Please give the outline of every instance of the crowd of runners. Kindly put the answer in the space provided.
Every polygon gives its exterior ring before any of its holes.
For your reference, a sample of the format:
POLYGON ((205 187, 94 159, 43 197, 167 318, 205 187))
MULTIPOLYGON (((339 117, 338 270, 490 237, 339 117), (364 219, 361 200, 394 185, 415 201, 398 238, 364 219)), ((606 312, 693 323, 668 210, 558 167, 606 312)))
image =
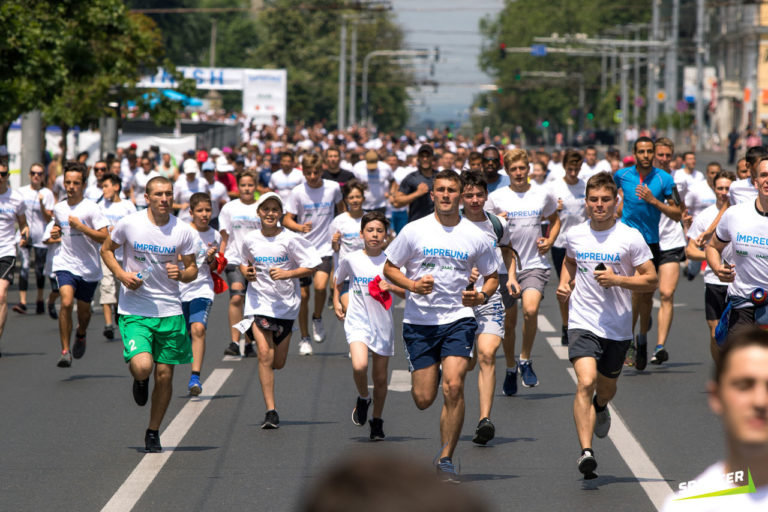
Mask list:
MULTIPOLYGON (((315 126, 287 133, 274 127, 248 134, 241 148, 204 148, 177 156, 132 145, 92 164, 87 153, 74 160, 28 168, 29 185, 10 189, 8 166, 0 162, 0 336, 6 321, 8 290, 18 270, 19 302, 11 306, 16 315, 47 315, 58 321, 61 345, 57 366, 67 368, 85 355, 94 296, 104 308, 104 338, 120 336, 133 382, 132 395, 139 406, 152 403, 145 443, 147 452, 161 452, 159 432, 170 398, 174 367, 190 363, 189 395, 202 394, 205 350, 256 359, 266 412, 261 428, 279 428, 275 371, 286 366, 295 329, 300 356, 311 356, 314 344, 326 341, 323 311, 330 306, 344 327, 354 383, 352 422, 370 427, 370 440, 384 439, 384 416, 389 360, 401 335, 411 374, 413 403, 426 410, 443 390, 438 473, 445 481, 460 481, 453 459, 465 415, 464 380, 477 365, 479 417, 472 442, 486 445, 496 436, 491 412, 497 387, 508 397, 540 384, 532 359, 539 309, 548 283, 555 278, 562 323, 561 337, 578 378, 573 411, 581 451, 576 465, 587 480, 597 475, 593 436, 606 437, 612 424, 608 406, 624 366, 662 365, 676 354, 668 344, 678 280, 703 274, 705 316, 715 363, 731 338, 753 325, 768 328, 768 149, 752 146, 733 170, 712 161, 701 167, 694 152, 677 152, 670 139, 638 137, 629 156, 610 148, 600 160, 597 149, 527 150, 500 138, 457 139, 440 134, 378 138, 365 135, 326 136, 315 126), (221 346, 205 342, 212 301, 227 300, 227 332, 209 337, 221 346), (405 300, 402 331, 396 330, 392 313, 393 295, 405 300), (500 346, 506 364, 497 383, 495 361, 500 346), (651 308, 657 288, 660 307, 654 319, 651 308), (521 343, 515 338, 520 309, 522 313, 521 343), (35 275, 35 300, 28 286, 31 269, 35 275), (657 323, 657 339, 648 340, 653 320, 657 323)), ((739 340, 764 340, 754 331, 739 340)))

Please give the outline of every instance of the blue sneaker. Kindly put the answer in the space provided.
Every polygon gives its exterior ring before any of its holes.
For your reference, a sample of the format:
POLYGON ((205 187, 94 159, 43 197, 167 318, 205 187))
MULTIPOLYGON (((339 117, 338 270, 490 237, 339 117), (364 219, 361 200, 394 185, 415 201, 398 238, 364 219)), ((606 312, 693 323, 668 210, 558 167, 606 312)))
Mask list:
POLYGON ((517 394, 517 371, 513 371, 507 370, 506 373, 503 385, 503 394, 506 396, 511 396, 517 394))
POLYGON ((521 374, 522 385, 525 387, 536 387, 539 383, 537 377, 533 369, 531 359, 526 361, 520 361, 519 366, 521 374))
POLYGON ((460 482, 458 473, 450 457, 443 457, 438 462, 436 466, 437 475, 443 482, 459 484, 460 482))
POLYGON ((191 375, 188 385, 188 391, 191 396, 199 396, 202 391, 202 386, 200 382, 200 379, 198 375, 191 375))

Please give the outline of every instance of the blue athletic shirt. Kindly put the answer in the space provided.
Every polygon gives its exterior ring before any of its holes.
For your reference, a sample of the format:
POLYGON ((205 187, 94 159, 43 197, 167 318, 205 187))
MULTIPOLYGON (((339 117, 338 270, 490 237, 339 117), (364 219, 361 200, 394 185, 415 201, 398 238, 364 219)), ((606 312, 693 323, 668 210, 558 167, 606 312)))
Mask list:
POLYGON ((623 206, 621 222, 639 230, 648 244, 659 242, 659 226, 662 214, 660 210, 642 199, 638 198, 635 191, 637 186, 641 184, 647 185, 656 199, 663 202, 672 197, 675 186, 674 180, 669 174, 658 168, 653 168, 645 178, 642 180, 635 165, 617 171, 614 176, 614 180, 619 189, 623 191, 623 206))

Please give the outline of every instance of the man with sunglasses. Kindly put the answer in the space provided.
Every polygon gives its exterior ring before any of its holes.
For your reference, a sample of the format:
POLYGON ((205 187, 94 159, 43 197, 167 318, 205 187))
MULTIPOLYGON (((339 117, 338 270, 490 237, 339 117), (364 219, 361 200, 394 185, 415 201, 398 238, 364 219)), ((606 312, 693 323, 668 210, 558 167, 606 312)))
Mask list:
POLYGON ((403 179, 392 203, 395 208, 408 206, 408 223, 427 216, 434 211, 434 204, 430 194, 432 189, 434 173, 433 168, 434 149, 428 144, 422 144, 419 149, 417 155, 417 171, 409 174, 403 179))
POLYGON ((89 176, 88 183, 85 193, 85 198, 95 202, 99 202, 103 199, 103 195, 101 187, 101 183, 108 169, 107 162, 103 160, 98 160, 92 168, 93 174, 89 176))
POLYGON ((34 163, 29 170, 30 184, 19 188, 18 192, 24 200, 25 214, 29 229, 29 238, 24 245, 19 244, 19 253, 21 260, 19 279, 19 288, 20 302, 13 307, 14 311, 20 314, 26 314, 27 310, 26 305, 27 301, 28 279, 31 259, 34 254, 35 266, 34 265, 37 287, 36 314, 43 314, 45 310, 45 304, 43 298, 45 279, 44 269, 48 247, 43 242, 43 235, 46 225, 51 219, 55 200, 52 192, 43 186, 44 178, 44 169, 41 163, 34 163))
POLYGON ((482 153, 482 172, 487 184, 488 194, 499 188, 509 186, 510 182, 509 176, 499 172, 502 167, 501 162, 501 158, 499 150, 494 146, 487 146, 482 153))

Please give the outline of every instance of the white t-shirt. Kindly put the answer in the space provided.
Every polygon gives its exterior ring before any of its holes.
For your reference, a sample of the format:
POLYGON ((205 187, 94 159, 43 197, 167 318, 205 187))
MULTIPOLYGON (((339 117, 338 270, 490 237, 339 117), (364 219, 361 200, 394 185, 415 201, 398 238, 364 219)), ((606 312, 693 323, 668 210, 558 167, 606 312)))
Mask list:
POLYGON ((681 223, 673 220, 669 217, 662 213, 660 218, 659 229, 659 247, 661 251, 665 251, 687 246, 687 244, 681 223))
POLYGON ((368 289, 369 283, 379 276, 384 279, 383 267, 388 257, 383 253, 375 257, 371 257, 365 254, 363 250, 357 250, 341 258, 336 273, 337 282, 350 281, 349 295, 349 302, 346 312, 344 323, 344 327, 348 342, 358 341, 363 342, 374 352, 383 356, 394 356, 394 334, 392 312, 384 308, 382 304, 372 298, 368 289))
POLYGON ((544 269, 551 268, 546 257, 538 253, 537 239, 542 238, 541 223, 556 211, 557 205, 557 199, 549 188, 543 186, 535 187, 531 186, 528 191, 521 193, 515 192, 509 187, 498 189, 490 194, 485 206, 486 210, 498 215, 504 213, 511 232, 510 243, 520 257, 522 270, 526 270, 535 268, 544 269))
POLYGON ((341 190, 337 182, 323 179, 321 187, 313 188, 305 183, 299 185, 292 190, 285 204, 285 211, 294 215, 297 223, 301 224, 312 222, 312 229, 307 233, 299 233, 312 244, 322 257, 333 256, 330 228, 335 212, 335 205, 342 200, 341 190))
POLYGON ((272 172, 269 182, 269 188, 275 191, 281 198, 284 203, 286 202, 292 190, 297 186, 305 181, 302 171, 294 168, 288 175, 282 169, 272 172))
POLYGON ((125 271, 141 274, 142 284, 137 290, 129 290, 124 286, 120 286, 118 311, 120 314, 156 318, 182 315, 179 281, 169 279, 165 267, 168 262, 183 268, 183 264, 178 260, 178 256, 191 255, 195 253, 196 234, 189 224, 180 221, 177 217, 170 215, 169 222, 162 226, 155 225, 148 219, 148 210, 144 209, 119 220, 111 234, 112 241, 124 247, 124 258, 123 267, 125 271))
MULTIPOLYGON (((213 285, 213 279, 210 271, 210 267, 206 261, 206 255, 209 248, 214 246, 219 247, 221 243, 221 235, 214 229, 209 227, 208 231, 202 232, 192 227, 195 236, 194 245, 194 249, 198 271, 198 275, 196 279, 189 283, 179 283, 179 287, 181 295, 181 301, 186 302, 191 301, 196 298, 205 298, 213 300, 215 296, 213 285)), ((181 263, 179 267, 184 267, 181 263)))
MULTIPOLYGON (((768 216, 761 215, 757 210, 754 201, 749 203, 742 203, 727 209, 716 229, 716 235, 721 241, 729 242, 733 249, 733 259, 728 261, 735 266, 735 280, 728 286, 728 295, 747 299, 755 288, 765 288, 768 281, 768 216)), ((751 304, 745 304, 741 307, 746 307, 751 304)))
POLYGON ((251 261, 257 270, 257 280, 248 283, 244 311, 244 315, 258 315, 281 319, 296 320, 300 305, 300 290, 299 279, 273 280, 268 272, 271 267, 292 270, 299 268, 314 268, 322 263, 320 256, 308 240, 287 229, 282 229, 275 237, 266 237, 260 229, 248 233, 241 246, 240 261, 251 261))
POLYGON ((16 227, 17 217, 25 213, 25 204, 22 195, 17 191, 9 188, 6 192, 0 195, 0 257, 12 256, 16 256, 16 227))
MULTIPOLYGON (((43 271, 46 276, 54 277, 52 269, 52 265, 53 259, 60 249, 60 242, 46 244, 47 249, 46 258, 44 269, 43 271)), ((43 240, 50 240, 52 230, 55 224, 53 220, 47 223, 43 236, 43 240)))
POLYGON ((240 259, 240 250, 243 241, 248 233, 261 229, 261 222, 258 216, 257 211, 256 203, 244 204, 239 198, 226 204, 222 209, 219 216, 219 227, 221 232, 226 231, 228 237, 227 246, 225 250, 225 257, 228 261, 228 264, 233 264, 238 265, 242 263, 240 259))
MULTIPOLYGON (((715 204, 707 208, 695 217, 689 230, 687 235, 689 239, 694 239, 701 235, 710 226, 717 216, 719 212, 719 208, 715 204)), ((703 279, 705 283, 714 285, 727 286, 728 283, 721 282, 707 264, 703 273, 703 279)), ((733 251, 732 244, 727 244, 722 253, 722 258, 729 263, 733 263, 733 251)))
POLYGON ((23 197, 25 207, 24 211, 29 229, 29 245, 40 248, 45 248, 46 244, 42 243, 46 223, 42 213, 39 197, 42 193, 44 207, 48 210, 52 210, 56 202, 53 193, 48 189, 44 187, 38 190, 34 190, 29 184, 18 189, 18 193, 23 197))
MULTIPOLYGON (((194 193, 201 192, 208 192, 208 182, 201 177, 197 177, 191 182, 186 179, 186 174, 177 179, 173 187, 173 191, 174 195, 173 200, 175 204, 188 204, 191 197, 194 193)), ((187 207, 179 211, 178 216, 179 220, 184 223, 188 223, 192 220, 188 205, 187 207)))
POLYGON ((331 224, 329 232, 331 237, 337 232, 341 233, 340 246, 338 255, 340 259, 353 252, 364 248, 364 243, 361 234, 361 223, 362 217, 357 219, 353 218, 347 211, 334 218, 331 224))
POLYGON ((462 292, 468 284, 472 268, 476 267, 482 276, 498 271, 498 261, 496 253, 487 236, 464 216, 456 226, 448 227, 440 225, 434 213, 407 224, 385 251, 389 261, 398 268, 405 267, 405 276, 415 281, 428 274, 434 277, 433 292, 427 295, 407 293, 403 322, 418 325, 445 325, 474 315, 473 308, 462 306, 462 292))
POLYGON ((88 185, 84 192, 84 196, 85 198, 98 203, 100 198, 103 196, 103 192, 101 188, 97 185, 88 185))
POLYGON ((600 160, 593 166, 588 165, 586 161, 583 162, 578 177, 586 183, 591 177, 601 172, 606 172, 610 174, 612 171, 610 163, 606 160, 600 160))
POLYGON ((709 186, 708 182, 705 180, 696 183, 689 189, 686 197, 685 204, 690 214, 694 217, 696 216, 708 207, 716 203, 716 196, 714 190, 709 186))
POLYGON ((354 164, 352 171, 356 178, 360 181, 368 184, 368 188, 365 190, 363 207, 366 211, 387 206, 387 200, 386 195, 389 190, 390 184, 393 180, 393 175, 390 166, 383 162, 379 161, 377 170, 373 171, 368 171, 367 164, 364 160, 354 164))
POLYGON ((593 274, 597 265, 602 263, 617 275, 630 276, 635 275, 635 268, 643 263, 652 259, 652 254, 639 231, 617 221, 612 228, 602 231, 596 231, 591 228, 590 220, 570 229, 566 236, 566 255, 576 260, 575 287, 570 297, 568 329, 583 329, 610 340, 629 340, 633 339, 632 324, 632 291, 616 286, 604 288, 599 285, 593 274))
POLYGON ((62 173, 55 178, 52 192, 56 198, 57 202, 60 201, 65 200, 67 196, 65 187, 64 186, 64 178, 62 173))
POLYGON ((683 202, 688 203, 687 198, 688 192, 692 190, 693 186, 700 181, 706 181, 705 176, 700 171, 695 170, 690 174, 683 169, 677 169, 673 175, 673 179, 683 202))
MULTIPOLYGON (((104 200, 99 203, 98 204, 107 220, 109 224, 109 231, 111 232, 119 220, 137 211, 135 205, 129 200, 122 199, 120 202, 115 202, 104 200)), ((115 251, 115 256, 118 262, 123 262, 123 248, 121 247, 115 251)))
MULTIPOLYGON (((491 221, 486 214, 486 220, 478 222, 470 221, 487 236, 492 246, 494 247, 498 265, 498 274, 508 274, 508 270, 503 262, 503 258, 500 246, 505 246, 509 244, 511 235, 509 226, 505 219, 498 217, 502 228, 502 235, 500 240, 498 240, 491 221)), ((484 282, 482 274, 475 283, 475 289, 481 289, 484 282)))
POLYGON ((212 210, 211 219, 215 219, 219 217, 221 209, 220 203, 228 203, 230 200, 226 186, 222 183, 215 180, 213 184, 208 183, 208 192, 211 198, 212 210))
POLYGON ((550 161, 547 166, 549 171, 545 179, 548 182, 555 181, 559 179, 561 180, 565 175, 565 170, 562 163, 555 163, 554 161, 550 161))
POLYGON ((153 170, 146 174, 143 170, 139 170, 134 176, 130 186, 133 191, 136 206, 147 206, 147 202, 144 196, 146 190, 146 186, 149 180, 155 177, 162 176, 158 172, 153 170))
POLYGON ((94 230, 98 230, 110 226, 99 205, 87 199, 83 199, 74 206, 70 206, 66 200, 60 202, 55 205, 53 210, 55 223, 61 228, 61 247, 53 262, 53 271, 67 271, 87 281, 92 282, 100 280, 102 276, 102 269, 99 251, 100 245, 82 232, 70 227, 69 216, 77 217, 81 223, 94 230))
POLYGON ((728 482, 724 463, 720 461, 710 466, 700 475, 695 478, 696 483, 667 497, 661 510, 666 512, 763 512, 768 509, 768 486, 759 487, 752 493, 747 493, 698 499, 694 499, 675 501, 681 498, 711 493, 748 485, 747 467, 743 469, 741 475, 731 475, 732 482, 728 482))
POLYGON ((563 178, 548 183, 549 187, 556 199, 562 200, 563 208, 558 214, 560 218, 561 225, 559 234, 553 245, 554 247, 563 248, 565 244, 564 235, 568 230, 574 226, 582 223, 586 220, 585 199, 586 181, 579 179, 574 185, 567 184, 563 178))
POLYGON ((750 178, 738 180, 732 183, 729 190, 729 201, 731 206, 747 202, 751 202, 758 197, 758 192, 756 187, 750 178))

